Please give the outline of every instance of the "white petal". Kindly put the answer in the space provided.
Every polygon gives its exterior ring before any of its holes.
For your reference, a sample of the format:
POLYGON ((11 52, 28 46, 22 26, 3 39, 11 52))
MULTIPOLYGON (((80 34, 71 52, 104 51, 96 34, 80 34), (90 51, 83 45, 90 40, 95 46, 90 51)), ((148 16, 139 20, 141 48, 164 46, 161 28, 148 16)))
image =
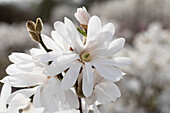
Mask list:
POLYGON ((67 90, 71 88, 75 83, 78 77, 80 69, 82 64, 78 61, 77 61, 73 62, 73 63, 65 75, 62 81, 62 84, 61 85, 64 90, 67 90))
POLYGON ((43 87, 42 88, 40 92, 40 97, 42 106, 40 107, 45 107, 45 111, 52 112, 54 112, 58 110, 58 108, 59 110, 58 105, 55 99, 56 99, 52 92, 51 91, 48 85, 46 85, 43 87))
POLYGON ((30 99, 25 97, 23 94, 18 94, 14 96, 14 97, 9 104, 8 111, 10 113, 18 113, 18 110, 21 109, 26 108, 30 103, 30 99))
POLYGON ((63 102, 64 102, 66 98, 65 95, 64 91, 61 87, 61 83, 58 78, 52 77, 51 77, 48 82, 49 85, 51 90, 55 95, 57 97, 63 102))
POLYGON ((25 71, 23 71, 16 66, 15 64, 12 64, 8 66, 6 70, 6 73, 10 75, 11 74, 23 73, 25 71))
POLYGON ((6 105, 9 97, 11 93, 11 89, 12 91, 11 86, 8 80, 4 83, 4 84, 1 91, 0 100, 0 111, 5 111, 6 109, 6 105))
POLYGON ((56 65, 55 61, 54 63, 53 61, 52 64, 47 67, 44 71, 45 74, 49 76, 54 76, 62 72, 71 66, 72 62, 67 64, 60 65, 56 65))
POLYGON ((51 38, 43 34, 41 34, 42 39, 45 45, 48 49, 51 49, 56 51, 60 51, 61 49, 51 38))
POLYGON ((36 91, 38 88, 39 87, 36 87, 32 88, 24 89, 18 90, 16 91, 11 94, 8 100, 8 104, 10 102, 15 95, 19 94, 19 93, 24 95, 24 96, 28 98, 32 96, 36 91))
POLYGON ((87 38, 87 43, 91 41, 95 40, 97 34, 101 29, 101 23, 100 19, 96 16, 92 16, 89 21, 88 25, 87 38))
POLYGON ((9 56, 9 60, 12 62, 17 64, 22 62, 26 62, 27 60, 27 62, 32 61, 32 57, 30 55, 23 53, 13 53, 9 56))
POLYGON ((98 35, 93 43, 90 43, 90 45, 87 45, 92 47, 89 48, 89 46, 88 49, 91 49, 89 50, 94 52, 97 51, 98 51, 102 49, 106 49, 108 46, 108 45, 110 42, 114 34, 115 30, 115 29, 112 23, 110 23, 106 24, 106 25, 102 27, 101 31, 99 33, 99 35, 98 35))
POLYGON ((42 91, 41 93, 42 89, 42 85, 40 85, 34 95, 33 99, 33 103, 34 107, 42 107, 43 106, 41 102, 41 95, 42 91))
POLYGON ((111 65, 119 67, 123 67, 128 65, 132 63, 130 62, 132 62, 130 58, 126 57, 118 57, 110 59, 106 58, 99 58, 92 61, 103 63, 101 64, 107 65, 111 65))
MULTIPOLYGON (((89 83, 87 79, 87 72, 85 69, 83 72, 83 82, 82 86, 83 90, 83 94, 87 97, 91 96, 93 90, 94 82, 93 81, 89 83)), ((93 79, 92 78, 92 80, 93 80, 93 79)))
POLYGON ((105 78, 106 79, 110 80, 114 82, 119 81, 123 76, 124 75, 126 74, 117 69, 112 66, 106 65, 104 65, 99 62, 93 61, 93 63, 92 63, 95 67, 101 76, 105 78))
POLYGON ((109 45, 107 53, 108 53, 107 56, 109 56, 116 53, 121 50, 124 46, 125 42, 125 39, 123 38, 119 38, 117 39, 112 41, 109 45))
POLYGON ((100 84, 95 87, 95 91, 94 91, 97 96, 97 100, 103 104, 107 104, 111 102, 112 101, 114 101, 115 102, 117 98, 121 96, 120 90, 119 89, 113 82, 109 81, 106 81, 100 84))
POLYGON ((86 72, 87 76, 86 74, 87 78, 88 83, 89 83, 93 82, 93 78, 92 67, 91 62, 85 62, 85 68, 86 72))
POLYGON ((114 65, 118 67, 121 67, 126 66, 132 63, 131 59, 127 57, 117 57, 113 59, 115 63, 114 65))
POLYGON ((11 76, 7 76, 5 77, 0 81, 5 82, 7 80, 9 80, 11 85, 11 86, 16 87, 26 87, 33 86, 45 83, 47 80, 47 76, 43 75, 36 74, 30 73, 22 73, 18 74, 14 74, 11 76))
POLYGON ((71 53, 71 52, 67 54, 64 54, 58 57, 56 63, 59 64, 63 64, 61 65, 69 63, 77 59, 80 59, 78 54, 76 53, 71 53))
POLYGON ((72 92, 74 91, 68 90, 65 91, 66 99, 66 103, 69 105, 70 109, 75 109, 79 107, 79 103, 77 95, 74 95, 76 94, 72 92))
POLYGON ((81 53, 83 48, 83 44, 81 40, 77 30, 76 29, 76 28, 72 22, 72 21, 65 17, 64 20, 66 26, 67 32, 68 33, 71 40, 74 45, 74 48, 72 49, 74 49, 79 53, 81 53))
POLYGON ((95 113, 100 113, 99 109, 98 109, 97 105, 93 104, 94 112, 95 113))
POLYGON ((33 112, 30 113, 44 113, 44 108, 34 108, 33 112))
POLYGON ((57 57, 63 54, 64 53, 59 51, 57 52, 52 52, 54 51, 50 52, 40 55, 39 59, 37 60, 40 62, 46 62, 55 60, 57 57))
POLYGON ((86 103, 89 105, 91 105, 95 103, 97 99, 97 97, 95 93, 93 92, 91 96, 87 98, 86 99, 86 103))
POLYGON ((62 47, 63 50, 68 50, 69 48, 69 44, 59 35, 57 31, 52 31, 51 34, 52 37, 59 46, 62 47))
POLYGON ((58 21, 54 23, 54 27, 57 32, 71 47, 75 47, 74 46, 70 38, 69 37, 69 36, 67 32, 65 24, 61 22, 58 21))

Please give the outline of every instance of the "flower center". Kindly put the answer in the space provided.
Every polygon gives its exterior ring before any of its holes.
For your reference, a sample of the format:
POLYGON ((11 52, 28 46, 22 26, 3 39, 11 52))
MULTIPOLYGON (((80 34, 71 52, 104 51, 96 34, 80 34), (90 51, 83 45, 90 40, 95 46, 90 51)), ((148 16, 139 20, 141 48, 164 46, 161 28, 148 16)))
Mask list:
POLYGON ((82 56, 80 56, 82 61, 86 61, 86 62, 90 61, 90 54, 87 52, 85 52, 80 55, 82 56))

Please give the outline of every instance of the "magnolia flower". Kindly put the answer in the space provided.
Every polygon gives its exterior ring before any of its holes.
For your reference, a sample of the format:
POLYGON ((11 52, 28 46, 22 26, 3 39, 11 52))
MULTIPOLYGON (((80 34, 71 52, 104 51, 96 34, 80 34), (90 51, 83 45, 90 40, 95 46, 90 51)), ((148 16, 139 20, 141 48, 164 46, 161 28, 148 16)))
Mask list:
POLYGON ((101 23, 100 19, 96 16, 92 16, 94 17, 91 17, 88 23, 88 27, 86 40, 85 45, 84 45, 82 40, 72 21, 67 18, 64 19, 64 23, 60 22, 56 22, 54 25, 55 31, 52 32, 52 36, 53 40, 42 34, 42 38, 45 43, 46 43, 47 47, 50 47, 53 51, 50 52, 43 55, 40 59, 41 62, 45 62, 52 61, 51 65, 47 66, 47 68, 43 71, 48 75, 55 76, 55 75, 60 73, 67 69, 68 69, 66 73, 64 75, 61 85, 64 90, 67 90, 71 88, 76 82, 79 75, 80 69, 83 68, 83 83, 82 87, 84 95, 88 97, 92 94, 94 83, 92 70, 93 66, 99 73, 102 77, 113 82, 117 81, 121 79, 125 73, 124 73, 116 68, 116 67, 120 67, 125 66, 131 63, 131 59, 124 57, 117 57, 115 58, 112 56, 123 48, 125 42, 125 38, 119 38, 112 41, 111 41, 115 31, 113 24, 109 23, 101 27, 101 23))
POLYGON ((90 18, 90 14, 89 14, 84 6, 82 8, 78 8, 76 13, 74 14, 76 18, 79 22, 80 24, 84 25, 88 25, 88 22, 90 18))
MULTIPOLYGON (((15 64, 11 64, 6 70, 7 74, 11 75, 9 76, 7 76, 0 81, 4 82, 8 80, 9 80, 11 85, 14 87, 24 87, 22 88, 29 87, 35 87, 36 85, 36 89, 30 88, 31 89, 29 94, 28 97, 34 95, 33 103, 35 107, 45 107, 45 111, 51 112, 58 111, 64 109, 64 110, 78 108, 78 100, 76 95, 70 90, 68 90, 64 91, 61 87, 61 83, 59 79, 56 76, 50 77, 44 74, 43 71, 47 63, 45 64, 39 63, 36 59, 36 57, 42 53, 44 53, 39 49, 32 49, 31 51, 31 55, 26 54, 22 53, 11 53, 13 54, 9 56, 10 61, 11 61, 15 64)), ((25 92, 24 88, 22 92, 25 93, 25 92)))
POLYGON ((22 110, 22 113, 43 113, 44 109, 45 108, 34 108, 31 102, 29 101, 32 100, 28 98, 24 95, 20 93, 16 94, 10 101, 8 104, 8 108, 7 105, 7 103, 9 99, 9 98, 12 94, 11 93, 11 87, 9 81, 6 81, 2 88, 0 99, 0 113, 19 113, 19 110, 22 110))

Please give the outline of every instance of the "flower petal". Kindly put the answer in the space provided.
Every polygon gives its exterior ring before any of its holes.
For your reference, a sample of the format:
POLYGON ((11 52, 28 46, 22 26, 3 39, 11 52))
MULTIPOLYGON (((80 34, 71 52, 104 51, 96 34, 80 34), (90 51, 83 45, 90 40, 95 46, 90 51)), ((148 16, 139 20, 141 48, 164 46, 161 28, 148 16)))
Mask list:
POLYGON ((74 91, 68 90, 65 91, 66 99, 66 103, 69 105, 70 109, 75 109, 79 107, 79 103, 77 95, 74 95, 76 94, 72 92, 74 91))
POLYGON ((49 84, 51 90, 55 95, 57 97, 64 103, 66 99, 66 97, 64 91, 61 87, 61 83, 58 78, 52 77, 49 79, 48 85, 49 84))
POLYGON ((40 87, 38 85, 37 87, 25 89, 18 90, 12 93, 9 98, 8 101, 8 103, 12 100, 15 95, 19 94, 19 93, 24 95, 24 96, 28 98, 32 96, 34 93, 35 95, 36 90, 40 87))
POLYGON ((115 102, 117 98, 121 96, 120 90, 119 89, 113 82, 109 81, 106 81, 100 84, 95 87, 95 91, 94 91, 97 97, 97 100, 103 104, 107 104, 111 102, 112 101, 114 101, 115 102))
POLYGON ((57 31, 52 31, 51 34, 52 38, 56 41, 54 42, 57 43, 62 49, 67 51, 69 48, 69 46, 67 42, 59 35, 57 31))
POLYGON ((7 109, 6 106, 9 96, 10 97, 12 89, 11 90, 11 86, 8 80, 4 83, 4 84, 1 91, 0 100, 0 111, 5 111, 7 109))
POLYGON ((106 58, 101 58, 95 59, 92 61, 99 62, 104 65, 111 65, 119 67, 123 67, 128 65, 132 63, 130 62, 132 62, 130 58, 126 57, 118 57, 114 58, 110 58, 112 59, 106 58))
POLYGON ((83 44, 81 40, 77 30, 76 29, 76 28, 72 22, 72 21, 65 17, 64 20, 66 26, 67 32, 68 33, 71 40, 74 45, 73 49, 77 51, 79 53, 81 53, 83 48, 83 44))
POLYGON ((87 82, 89 83, 93 82, 93 78, 92 67, 91 62, 85 62, 85 68, 87 76, 87 82))
POLYGON ((49 76, 54 76, 62 72, 71 66, 72 62, 67 64, 60 65, 56 65, 55 61, 54 63, 53 61, 52 64, 47 67, 44 71, 45 74, 49 76))
POLYGON ((97 34, 101 29, 101 23, 100 19, 96 16, 92 16, 89 21, 88 24, 87 38, 87 43, 89 43, 91 41, 95 40, 97 34))
POLYGON ((63 79, 61 85, 64 90, 67 90, 71 88, 75 83, 78 77, 80 69, 82 64, 78 61, 77 61, 73 62, 73 63, 70 67, 66 74, 65 74, 63 79))
POLYGON ((124 46, 125 42, 125 39, 123 38, 119 38, 117 39, 112 41, 109 45, 107 52, 108 53, 107 56, 109 56, 116 53, 121 50, 124 46))
MULTIPOLYGON (((86 68, 83 72, 83 82, 82 86, 83 90, 83 94, 87 97, 91 96, 91 95, 93 91, 94 82, 93 81, 89 83, 87 79, 87 73, 86 68)), ((93 79, 92 78, 92 80, 93 80, 93 79)))
POLYGON ((17 64, 23 62, 27 62, 32 61, 32 57, 30 55, 23 53, 15 53, 17 52, 13 53, 9 56, 9 60, 12 62, 17 64))
POLYGON ((43 34, 41 34, 42 39, 45 45, 45 47, 46 45, 48 49, 51 49, 56 51, 60 51, 61 49, 61 47, 54 42, 51 38, 43 34))
POLYGON ((102 63, 94 61, 92 62, 94 63, 92 63, 95 67, 101 76, 105 78, 106 79, 110 80, 114 82, 119 81, 123 76, 124 75, 126 74, 117 69, 112 66, 106 65, 102 65, 102 63))
POLYGON ((70 39, 66 29, 66 25, 63 23, 58 21, 54 23, 54 27, 57 32, 62 38, 64 40, 72 47, 74 47, 73 43, 72 43, 71 39, 70 39))
POLYGON ((10 81, 11 86, 16 87, 26 87, 33 86, 37 85, 42 84, 47 81, 47 76, 38 74, 30 73, 21 73, 19 74, 12 74, 14 75, 4 77, 1 81, 2 82, 4 82, 8 80, 10 81))
POLYGON ((18 94, 14 96, 14 97, 9 104, 8 111, 10 113, 18 113, 19 109, 22 109, 27 107, 30 103, 30 100, 32 99, 27 98, 22 94, 18 94))

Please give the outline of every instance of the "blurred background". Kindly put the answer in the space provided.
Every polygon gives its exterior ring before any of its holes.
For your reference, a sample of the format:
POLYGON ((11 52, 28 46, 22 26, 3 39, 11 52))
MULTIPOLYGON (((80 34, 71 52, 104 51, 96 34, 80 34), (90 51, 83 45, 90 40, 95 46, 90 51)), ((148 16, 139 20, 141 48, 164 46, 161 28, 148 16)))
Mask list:
MULTIPOLYGON (((7 66, 11 63, 8 59, 8 55, 9 55, 13 52, 29 52, 29 48, 38 47, 37 43, 33 42, 30 37, 26 29, 25 24, 27 20, 34 20, 38 17, 42 18, 44 25, 43 33, 50 36, 51 30, 53 30, 53 23, 58 20, 62 21, 65 16, 69 18, 77 25, 79 24, 74 17, 74 13, 76 12, 76 9, 82 6, 85 6, 91 15, 96 15, 100 17, 103 24, 110 22, 114 23, 116 30, 115 38, 121 37, 125 37, 127 41, 125 47, 121 52, 116 55, 121 56, 127 56, 131 58, 133 62, 130 66, 121 69, 127 73, 124 77, 120 82, 116 83, 119 87, 122 93, 122 97, 120 98, 114 103, 109 104, 105 106, 99 106, 99 109, 104 113, 170 113, 170 12, 170 0, 0 0, 0 80, 6 75, 5 70, 7 66)), ((0 88, 2 85, 0 83, 0 88)))

